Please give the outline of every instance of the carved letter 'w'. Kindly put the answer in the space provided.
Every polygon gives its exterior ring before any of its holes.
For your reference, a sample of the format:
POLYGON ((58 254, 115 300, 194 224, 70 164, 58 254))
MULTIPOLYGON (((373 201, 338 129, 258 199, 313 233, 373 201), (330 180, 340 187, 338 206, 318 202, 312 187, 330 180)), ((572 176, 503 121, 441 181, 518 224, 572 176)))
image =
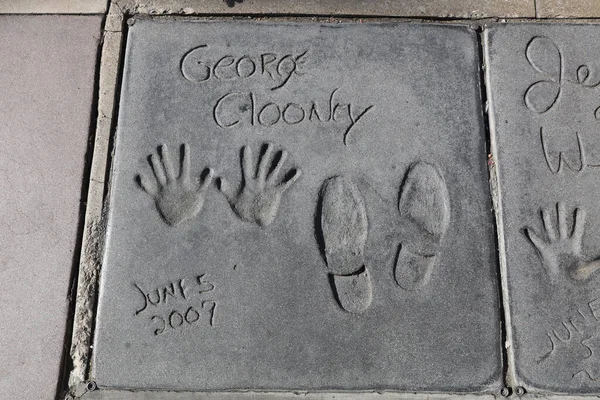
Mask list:
POLYGON ((558 157, 558 166, 555 168, 550 160, 550 158, 544 137, 543 128, 544 127, 540 127, 540 136, 541 144, 545 159, 546 163, 552 174, 556 174, 560 173, 563 169, 563 165, 569 169, 575 172, 581 172, 586 165, 585 160, 585 152, 578 132, 574 132, 577 140, 579 155, 579 166, 575 167, 571 166, 566 160, 563 152, 559 150, 558 157))

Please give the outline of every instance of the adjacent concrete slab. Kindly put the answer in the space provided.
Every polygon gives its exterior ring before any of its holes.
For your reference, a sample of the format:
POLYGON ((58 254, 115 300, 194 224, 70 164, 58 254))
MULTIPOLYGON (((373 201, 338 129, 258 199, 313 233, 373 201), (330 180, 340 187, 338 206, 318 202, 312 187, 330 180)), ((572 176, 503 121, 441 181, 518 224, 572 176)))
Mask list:
POLYGON ((388 16, 463 18, 505 17, 535 17, 535 5, 534 0, 395 0, 388 1, 348 0, 342 2, 335 0, 215 0, 150 0, 141 2, 136 0, 118 0, 113 3, 118 4, 120 8, 136 13, 167 14, 189 14, 193 13, 204 14, 281 14, 329 15, 388 16))
POLYGON ((100 14, 106 12, 107 0, 46 0, 42 1, 36 0, 21 0, 17 1, 5 0, 0 0, 0 14, 100 14))
POLYGON ((596 18, 600 17, 600 3, 596 0, 536 0, 537 18, 555 18, 559 17, 584 18, 596 18))
POLYGON ((259 389, 494 391, 500 388, 502 371, 493 222, 487 182, 486 149, 480 95, 477 33, 463 26, 403 24, 292 24, 156 20, 135 20, 129 31, 112 176, 106 249, 102 273, 92 376, 101 387, 204 390, 259 389))
POLYGON ((50 399, 55 394, 65 336, 70 278, 74 262, 80 217, 80 200, 91 115, 96 55, 102 17, 93 16, 0 16, 0 222, 0 280, 2 284, 0 295, 0 392, 4 398, 50 399))
POLYGON ((600 38, 600 25, 564 25, 517 24, 497 26, 486 32, 491 99, 492 126, 496 144, 495 157, 499 171, 506 264, 512 321, 513 342, 518 380, 527 387, 564 392, 600 392, 599 350, 598 345, 600 322, 599 264, 600 250, 600 211, 598 202, 600 165, 600 147, 597 137, 600 120, 600 60, 597 49, 600 38))

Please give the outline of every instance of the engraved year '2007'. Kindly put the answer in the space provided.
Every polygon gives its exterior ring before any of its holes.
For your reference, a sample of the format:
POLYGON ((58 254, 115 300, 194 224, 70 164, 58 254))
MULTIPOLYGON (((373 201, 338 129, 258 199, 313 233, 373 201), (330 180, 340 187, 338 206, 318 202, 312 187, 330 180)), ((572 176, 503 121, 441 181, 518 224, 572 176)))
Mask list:
POLYGON ((192 278, 181 278, 153 288, 149 290, 144 289, 138 284, 133 284, 134 288, 141 296, 140 306, 135 310, 134 316, 148 316, 152 328, 153 335, 158 336, 174 331, 182 330, 186 327, 215 327, 215 313, 217 306, 217 302, 206 297, 215 289, 215 285, 209 281, 206 274, 199 274, 192 278))

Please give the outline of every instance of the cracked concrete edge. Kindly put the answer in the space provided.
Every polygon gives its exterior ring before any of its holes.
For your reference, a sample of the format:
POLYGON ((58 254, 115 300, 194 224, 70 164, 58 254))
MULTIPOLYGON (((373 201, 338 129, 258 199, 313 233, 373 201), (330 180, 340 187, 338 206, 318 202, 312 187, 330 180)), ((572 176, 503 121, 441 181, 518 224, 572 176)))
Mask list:
POLYGON ((112 4, 117 4, 122 11, 132 14, 147 14, 160 15, 179 14, 188 15, 193 14, 234 15, 238 14, 251 15, 279 15, 286 14, 291 15, 374 16, 440 18, 454 19, 459 18, 483 18, 500 17, 507 18, 535 18, 535 5, 534 0, 467 0, 441 3, 435 0, 376 1, 366 0, 352 0, 341 2, 337 0, 193 0, 112 0, 112 4))
MULTIPOLYGON (((381 392, 357 393, 339 392, 335 393, 327 392, 215 392, 196 393, 190 392, 156 391, 112 390, 96 390, 87 392, 80 399, 85 400, 499 400, 503 399, 516 400, 523 398, 514 394, 503 396, 499 394, 449 394, 381 392)), ((536 394, 526 393, 527 399, 575 400, 599 400, 599 396, 559 395, 536 394)))
POLYGON ((505 242, 502 209, 502 200, 499 182, 499 171, 495 161, 498 157, 496 141, 495 118, 491 84, 491 72, 489 54, 489 33, 488 26, 484 26, 482 34, 483 58, 482 62, 483 78, 485 83, 486 97, 486 104, 483 104, 488 127, 490 148, 490 157, 488 161, 490 191, 492 199, 492 204, 495 215, 495 222, 497 238, 499 270, 499 276, 501 288, 501 296, 503 312, 504 334, 504 350, 506 357, 506 361, 505 382, 507 386, 514 387, 519 386, 516 376, 512 334, 512 327, 507 275, 507 267, 505 253, 505 242))
POLYGON ((42 1, 38 0, 21 0, 17 1, 11 0, 0 0, 0 14, 105 14, 107 7, 107 0, 46 0, 42 1))
POLYGON ((156 400, 160 399, 173 400, 277 400, 455 400, 496 400, 496 396, 489 394, 449 394, 382 392, 365 392, 361 393, 339 392, 334 393, 330 392, 257 392, 253 391, 243 392, 209 392, 201 393, 187 392, 151 391, 97 390, 86 395, 82 400, 156 400))
MULTIPOLYGON (((123 11, 133 14, 223 15, 280 15, 285 14, 308 15, 345 15, 436 18, 456 19, 461 18, 477 19, 486 18, 600 18, 600 3, 595 0, 574 0, 570 1, 558 0, 465 0, 442 4, 434 0, 413 0, 390 2, 376 2, 365 0, 354 0, 343 2, 332 0, 306 0, 301 2, 293 0, 114 0, 112 4, 118 5, 123 11)), ((22 0, 18 1, 0 0, 0 14, 106 14, 110 0, 22 0)))
POLYGON ((116 91, 118 87, 120 57, 122 46, 122 23, 124 16, 118 8, 111 6, 107 15, 103 32, 99 76, 99 84, 97 110, 98 115, 96 123, 92 161, 89 182, 83 239, 78 278, 73 330, 70 349, 71 369, 68 382, 69 389, 72 393, 86 381, 89 368, 96 307, 96 298, 101 265, 104 234, 104 220, 103 209, 105 190, 105 180, 110 148, 110 140, 113 124, 113 118, 116 102, 116 91))

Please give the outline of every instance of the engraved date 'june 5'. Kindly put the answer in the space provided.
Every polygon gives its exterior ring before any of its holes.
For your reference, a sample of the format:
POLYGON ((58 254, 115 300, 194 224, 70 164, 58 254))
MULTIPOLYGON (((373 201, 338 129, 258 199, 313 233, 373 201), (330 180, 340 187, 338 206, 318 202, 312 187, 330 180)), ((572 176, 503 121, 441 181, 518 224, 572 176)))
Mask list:
POLYGON ((147 291, 137 284, 132 285, 142 297, 141 306, 135 311, 134 315, 139 316, 143 313, 147 314, 152 313, 149 318, 153 326, 153 333, 156 337, 169 331, 181 329, 186 326, 200 325, 211 327, 215 327, 215 312, 218 304, 215 300, 207 299, 203 296, 215 290, 215 285, 207 280, 207 274, 199 274, 192 279, 182 278, 154 288, 147 291))

